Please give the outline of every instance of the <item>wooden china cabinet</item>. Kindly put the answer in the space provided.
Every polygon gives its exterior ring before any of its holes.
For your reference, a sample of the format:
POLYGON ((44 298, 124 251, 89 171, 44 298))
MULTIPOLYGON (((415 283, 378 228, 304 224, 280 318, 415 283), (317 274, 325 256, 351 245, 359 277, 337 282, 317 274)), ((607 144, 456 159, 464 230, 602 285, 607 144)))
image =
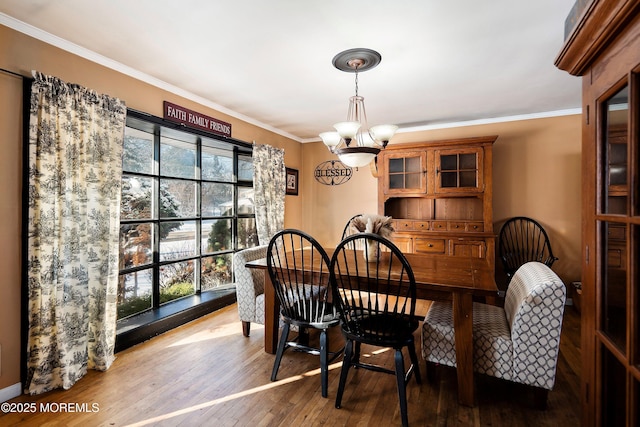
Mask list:
POLYGON ((579 0, 567 21, 568 29, 565 43, 556 60, 557 67, 583 79, 582 174, 583 198, 582 215, 583 235, 581 351, 582 355, 582 424, 586 426, 640 426, 640 101, 640 0, 579 0))
POLYGON ((485 259, 494 269, 495 251, 495 235, 493 231, 492 198, 492 147, 497 136, 482 137, 390 145, 378 155, 378 214, 394 217, 394 242, 405 252, 423 253, 446 256, 471 256, 485 259))

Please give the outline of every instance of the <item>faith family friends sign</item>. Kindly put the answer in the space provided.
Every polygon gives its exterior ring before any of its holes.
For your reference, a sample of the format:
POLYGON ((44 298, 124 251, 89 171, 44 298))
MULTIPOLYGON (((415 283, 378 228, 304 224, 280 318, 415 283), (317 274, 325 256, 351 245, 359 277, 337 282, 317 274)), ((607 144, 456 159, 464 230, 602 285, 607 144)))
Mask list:
POLYGON ((231 137, 231 124, 177 105, 164 100, 163 106, 164 114, 164 119, 178 123, 190 128, 194 128, 213 133, 227 137, 231 137))

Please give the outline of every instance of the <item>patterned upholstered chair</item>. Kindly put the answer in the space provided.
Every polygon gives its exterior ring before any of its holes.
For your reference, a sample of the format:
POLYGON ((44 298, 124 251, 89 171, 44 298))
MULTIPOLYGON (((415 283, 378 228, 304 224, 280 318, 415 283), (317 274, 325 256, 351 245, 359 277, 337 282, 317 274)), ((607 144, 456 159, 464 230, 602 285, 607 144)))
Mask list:
POLYGON ((242 321, 243 335, 248 338, 250 331, 250 326, 251 322, 260 324, 264 324, 265 307, 264 306, 264 294, 265 270, 257 269, 251 269, 244 267, 247 262, 267 257, 267 245, 263 245, 238 251, 233 256, 233 264, 237 298, 237 303, 240 320, 242 321))
MULTIPOLYGON (((565 285, 550 268, 539 262, 529 262, 520 267, 516 272, 507 291, 504 308, 486 304, 473 303, 474 371, 480 373, 535 387, 536 406, 545 407, 548 391, 554 387, 566 293, 565 285)), ((452 308, 449 302, 433 302, 425 318, 422 330, 422 354, 428 365, 432 363, 456 367, 456 360, 452 308)))

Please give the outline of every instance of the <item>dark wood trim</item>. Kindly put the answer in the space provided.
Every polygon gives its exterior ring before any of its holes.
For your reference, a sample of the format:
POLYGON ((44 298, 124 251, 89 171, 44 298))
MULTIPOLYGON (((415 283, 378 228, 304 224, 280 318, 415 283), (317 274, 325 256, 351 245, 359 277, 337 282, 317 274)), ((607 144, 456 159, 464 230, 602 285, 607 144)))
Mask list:
POLYGON ((151 338, 192 321, 236 302, 236 293, 234 287, 219 291, 208 291, 201 294, 188 297, 164 305, 156 309, 145 312, 119 322, 115 348, 116 353, 143 342, 151 338))
POLYGON ((585 9, 570 35, 567 39, 555 61, 556 67, 577 76, 582 76, 613 39, 618 36, 628 23, 632 19, 640 12, 640 3, 636 0, 609 0, 603 1, 593 0, 585 9))

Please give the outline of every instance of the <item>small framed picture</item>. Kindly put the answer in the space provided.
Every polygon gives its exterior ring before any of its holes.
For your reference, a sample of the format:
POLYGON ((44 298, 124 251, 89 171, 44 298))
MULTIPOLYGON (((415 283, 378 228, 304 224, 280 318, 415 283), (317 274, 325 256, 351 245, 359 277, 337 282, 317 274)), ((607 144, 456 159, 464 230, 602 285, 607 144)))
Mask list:
POLYGON ((299 175, 298 169, 286 168, 286 195, 298 195, 299 175))

